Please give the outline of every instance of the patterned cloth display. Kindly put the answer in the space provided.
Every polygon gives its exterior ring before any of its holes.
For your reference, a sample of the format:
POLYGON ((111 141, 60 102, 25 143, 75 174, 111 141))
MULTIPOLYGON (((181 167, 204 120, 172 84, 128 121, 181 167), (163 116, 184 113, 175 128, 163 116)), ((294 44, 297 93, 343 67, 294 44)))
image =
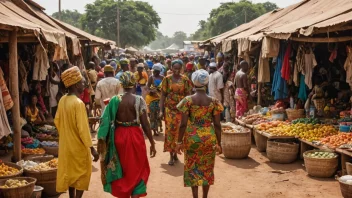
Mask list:
POLYGON ((224 109, 220 102, 214 98, 209 106, 200 106, 192 104, 192 99, 189 95, 181 101, 176 107, 182 112, 185 113, 189 112, 189 122, 184 137, 185 160, 184 173, 184 183, 185 187, 196 186, 210 185, 214 184, 214 165, 216 152, 214 148, 217 142, 214 128, 212 124, 213 115, 220 115, 224 109))

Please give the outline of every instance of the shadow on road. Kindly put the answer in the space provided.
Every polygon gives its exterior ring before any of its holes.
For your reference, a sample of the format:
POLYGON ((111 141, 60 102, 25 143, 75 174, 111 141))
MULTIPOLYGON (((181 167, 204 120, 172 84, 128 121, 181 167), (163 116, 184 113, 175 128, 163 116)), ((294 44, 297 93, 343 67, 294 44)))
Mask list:
POLYGON ((228 159, 223 156, 220 156, 221 159, 226 163, 232 166, 234 166, 238 168, 245 169, 253 169, 261 164, 259 163, 252 158, 250 157, 243 159, 228 159))
POLYGON ((98 172, 99 170, 100 169, 96 168, 93 164, 92 167, 92 172, 98 172))
POLYGON ((177 177, 183 176, 184 172, 184 165, 183 163, 179 161, 180 162, 175 163, 174 167, 167 164, 161 164, 161 168, 165 170, 162 172, 172 176, 177 177))
POLYGON ((274 170, 290 171, 301 170, 299 169, 304 170, 304 168, 302 164, 305 163, 301 160, 298 160, 294 162, 289 164, 285 164, 273 163, 269 161, 264 162, 274 170))

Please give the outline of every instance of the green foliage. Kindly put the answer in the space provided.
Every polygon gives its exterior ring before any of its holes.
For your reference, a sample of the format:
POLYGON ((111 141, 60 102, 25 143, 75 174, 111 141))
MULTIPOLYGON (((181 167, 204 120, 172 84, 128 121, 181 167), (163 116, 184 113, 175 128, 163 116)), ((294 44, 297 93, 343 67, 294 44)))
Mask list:
MULTIPOLYGON (((69 24, 74 26, 78 28, 82 28, 82 24, 81 26, 80 20, 82 16, 83 15, 76 10, 70 11, 72 10, 62 10, 61 15, 61 21, 62 21, 69 24)), ((57 19, 60 19, 59 15, 60 16, 59 12, 56 12, 52 14, 52 18, 53 17, 57 19)))
POLYGON ((117 6, 120 10, 120 42, 122 47, 129 46, 135 46, 137 47, 146 45, 155 40, 158 26, 161 23, 160 18, 157 13, 149 3, 140 1, 134 1, 126 0, 122 1, 106 0, 96 0, 94 3, 86 5, 86 14, 81 19, 82 25, 85 30, 95 35, 117 41, 117 6))
POLYGON ((199 28, 193 35, 193 40, 204 40, 211 37, 221 34, 234 28, 252 20, 268 12, 278 8, 276 4, 268 2, 255 4, 250 1, 246 0, 242 0, 238 2, 234 2, 222 3, 221 6, 211 11, 210 16, 207 21, 203 21, 203 20, 199 22, 199 28))

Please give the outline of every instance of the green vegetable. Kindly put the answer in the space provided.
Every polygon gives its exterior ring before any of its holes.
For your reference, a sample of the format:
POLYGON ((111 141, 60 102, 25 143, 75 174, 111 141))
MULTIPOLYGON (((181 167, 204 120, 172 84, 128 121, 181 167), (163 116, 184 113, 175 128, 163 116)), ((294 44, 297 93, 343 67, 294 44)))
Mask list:
POLYGON ((298 118, 300 119, 293 120, 292 123, 295 124, 299 123, 308 124, 314 124, 312 125, 318 124, 320 123, 319 119, 315 118, 298 118))

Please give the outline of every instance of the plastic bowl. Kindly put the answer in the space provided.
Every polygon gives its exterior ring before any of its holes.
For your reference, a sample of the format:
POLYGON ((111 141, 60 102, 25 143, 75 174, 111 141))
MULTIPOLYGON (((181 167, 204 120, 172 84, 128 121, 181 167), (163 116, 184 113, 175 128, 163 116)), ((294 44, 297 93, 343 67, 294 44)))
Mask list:
POLYGON ((285 114, 284 113, 280 113, 278 114, 273 114, 272 116, 273 120, 278 120, 283 121, 284 120, 285 114))
POLYGON ((339 127, 339 131, 342 132, 350 132, 351 126, 341 125, 339 127))

